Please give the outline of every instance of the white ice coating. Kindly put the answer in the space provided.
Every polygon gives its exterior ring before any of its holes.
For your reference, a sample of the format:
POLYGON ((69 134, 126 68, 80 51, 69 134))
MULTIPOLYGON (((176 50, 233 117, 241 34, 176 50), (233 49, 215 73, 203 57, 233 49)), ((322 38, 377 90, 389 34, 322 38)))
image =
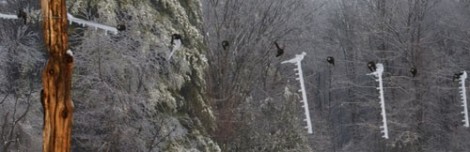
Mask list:
POLYGON ((465 82, 467 78, 467 72, 465 71, 463 71, 463 73, 460 78, 460 82, 461 86, 460 87, 460 93, 462 98, 463 108, 464 106, 464 111, 461 113, 464 114, 464 121, 463 119, 464 125, 465 127, 469 127, 469 120, 468 111, 467 100, 466 91, 465 82))
POLYGON ((310 115, 308 103, 305 86, 304 82, 303 73, 301 66, 301 62, 306 54, 305 52, 300 53, 302 54, 297 55, 292 59, 285 61, 281 62, 281 64, 290 63, 296 64, 297 66, 298 67, 293 70, 299 72, 295 74, 299 76, 299 77, 295 79, 300 81, 301 89, 298 91, 302 93, 302 101, 300 101, 304 103, 303 107, 305 111, 305 117, 306 117, 305 121, 307 122, 307 126, 306 129, 308 129, 308 133, 311 134, 313 133, 312 125, 310 115))
POLYGON ((87 26, 92 27, 96 29, 100 29, 117 34, 118 32, 117 28, 109 26, 96 23, 92 22, 77 18, 72 15, 68 13, 67 12, 67 16, 70 23, 73 23, 71 22, 78 24, 82 26, 87 26))
POLYGON ((172 44, 172 50, 168 58, 168 60, 169 62, 172 56, 175 52, 176 51, 181 47, 182 43, 180 39, 174 39, 174 44, 172 44))
POLYGON ((379 82, 379 87, 376 89, 378 89, 380 94, 379 97, 382 111, 381 113, 383 120, 383 125, 381 126, 380 127, 383 134, 383 138, 387 139, 389 138, 388 133, 388 127, 387 122, 385 105, 384 94, 383 83, 382 76, 384 71, 384 67, 382 63, 377 63, 376 66, 377 67, 375 72, 368 74, 369 75, 373 75, 378 78, 377 79, 376 81, 379 82))
POLYGON ((0 18, 5 19, 18 19, 17 15, 13 15, 5 14, 0 13, 0 18))

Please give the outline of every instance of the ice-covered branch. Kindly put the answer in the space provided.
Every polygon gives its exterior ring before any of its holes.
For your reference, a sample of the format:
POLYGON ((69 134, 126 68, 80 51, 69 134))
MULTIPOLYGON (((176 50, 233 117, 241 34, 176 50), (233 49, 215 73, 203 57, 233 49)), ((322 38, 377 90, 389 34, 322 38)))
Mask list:
POLYGON ((68 19, 71 24, 72 22, 83 26, 87 26, 92 27, 96 29, 101 29, 116 34, 118 33, 118 29, 115 27, 113 27, 96 23, 77 18, 72 15, 68 13, 67 12, 68 19))
POLYGON ((17 15, 13 15, 5 14, 0 13, 0 18, 5 19, 18 19, 18 16, 17 15))
POLYGON ((181 38, 182 40, 182 36, 179 34, 173 34, 171 38, 171 48, 170 46, 171 52, 168 57, 168 61, 170 61, 171 58, 175 52, 176 51, 180 49, 182 45, 181 38))
POLYGON ((376 80, 378 83, 379 81, 379 87, 377 88, 379 91, 379 97, 382 111, 381 113, 383 120, 383 126, 379 127, 383 130, 380 131, 384 134, 383 137, 383 138, 387 139, 389 138, 388 133, 388 127, 387 122, 385 105, 384 94, 383 83, 382 76, 384 71, 384 67, 383 64, 379 63, 377 63, 376 66, 377 68, 375 72, 374 72, 367 75, 373 75, 378 78, 376 80))
POLYGON ((181 40, 175 40, 174 44, 172 44, 171 51, 171 52, 168 58, 168 60, 169 62, 171 58, 175 52, 176 51, 180 48, 182 44, 181 45, 181 40))
POLYGON ((299 76, 299 77, 295 79, 300 81, 301 89, 298 91, 302 93, 302 97, 303 107, 305 111, 305 117, 306 117, 305 121, 307 122, 307 126, 306 129, 308 129, 308 133, 311 134, 313 133, 312 125, 310 115, 308 103, 305 86, 304 82, 303 73, 301 66, 301 62, 306 54, 304 51, 302 54, 296 55, 296 57, 292 59, 285 61, 281 62, 281 64, 290 63, 296 64, 297 66, 298 67, 293 70, 299 72, 295 74, 299 76))
POLYGON ((305 52, 300 53, 302 54, 295 55, 297 56, 292 59, 281 62, 281 64, 290 63, 295 63, 293 64, 298 63, 302 60, 303 60, 303 59, 306 54, 305 52))
POLYGON ((464 107, 464 111, 461 113, 464 114, 464 120, 463 120, 465 128, 470 126, 469 123, 468 109, 467 100, 466 91, 465 82, 467 78, 467 72, 465 71, 463 71, 461 76, 460 77, 460 85, 461 83, 460 89, 460 93, 463 105, 462 106, 464 107))

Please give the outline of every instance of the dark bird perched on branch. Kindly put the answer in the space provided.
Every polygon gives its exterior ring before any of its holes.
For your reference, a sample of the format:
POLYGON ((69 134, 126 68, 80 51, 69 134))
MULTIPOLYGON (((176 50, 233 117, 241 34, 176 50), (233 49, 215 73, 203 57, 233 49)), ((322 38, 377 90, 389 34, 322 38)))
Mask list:
POLYGON ((277 57, 281 56, 284 52, 284 49, 282 48, 280 48, 279 44, 275 41, 274 43, 277 49, 277 52, 276 57, 277 57))
POLYGON ((123 24, 118 24, 116 28, 118 31, 122 31, 126 30, 126 26, 123 24))
POLYGON ((229 46, 229 42, 227 40, 223 40, 225 41, 222 41, 222 46, 225 51, 229 46))
POLYGON ((367 65, 368 67, 371 72, 375 72, 376 70, 376 63, 372 61, 370 61, 370 63, 369 61, 367 65))
POLYGON ((457 72, 459 73, 455 73, 453 77, 453 81, 456 81, 460 79, 460 78, 463 74, 463 72, 457 72))
POLYGON ((415 67, 413 67, 410 69, 410 73, 411 73, 413 77, 415 77, 418 71, 417 70, 415 67))
POLYGON ((328 58, 327 56, 327 62, 333 65, 335 65, 335 62, 333 57, 329 56, 328 58))
POLYGON ((180 41, 181 43, 181 38, 182 38, 180 34, 173 34, 171 38, 171 45, 177 45, 175 43, 176 41, 180 41))
POLYGON ((168 60, 169 62, 172 56, 175 52, 177 50, 181 48, 182 44, 182 39, 180 38, 182 38, 180 34, 173 34, 171 37, 171 43, 170 50, 171 50, 170 54, 168 58, 168 60))
POLYGON ((19 9, 18 12, 17 16, 19 20, 20 19, 23 19, 25 25, 27 22, 27 16, 26 12, 22 11, 24 10, 19 9))

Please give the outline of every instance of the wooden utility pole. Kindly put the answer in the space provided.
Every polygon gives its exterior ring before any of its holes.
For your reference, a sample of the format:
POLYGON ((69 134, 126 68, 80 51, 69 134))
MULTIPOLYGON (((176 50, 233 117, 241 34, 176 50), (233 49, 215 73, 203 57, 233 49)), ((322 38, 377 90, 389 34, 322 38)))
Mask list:
POLYGON ((73 55, 71 51, 68 51, 68 40, 67 29, 68 27, 66 5, 65 0, 41 0, 42 13, 43 17, 43 24, 44 38, 48 53, 49 58, 47 64, 42 73, 42 77, 43 89, 41 97, 41 101, 43 105, 44 111, 43 145, 43 152, 69 152, 71 148, 71 139, 73 111, 73 104, 71 96, 71 91, 73 64, 73 55))

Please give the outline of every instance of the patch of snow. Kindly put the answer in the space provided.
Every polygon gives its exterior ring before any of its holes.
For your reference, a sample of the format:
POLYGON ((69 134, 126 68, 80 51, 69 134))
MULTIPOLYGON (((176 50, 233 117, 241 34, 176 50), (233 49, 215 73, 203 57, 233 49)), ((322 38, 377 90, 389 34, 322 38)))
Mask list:
POLYGON ((66 54, 72 57, 73 57, 73 53, 69 48, 66 52, 66 54))

